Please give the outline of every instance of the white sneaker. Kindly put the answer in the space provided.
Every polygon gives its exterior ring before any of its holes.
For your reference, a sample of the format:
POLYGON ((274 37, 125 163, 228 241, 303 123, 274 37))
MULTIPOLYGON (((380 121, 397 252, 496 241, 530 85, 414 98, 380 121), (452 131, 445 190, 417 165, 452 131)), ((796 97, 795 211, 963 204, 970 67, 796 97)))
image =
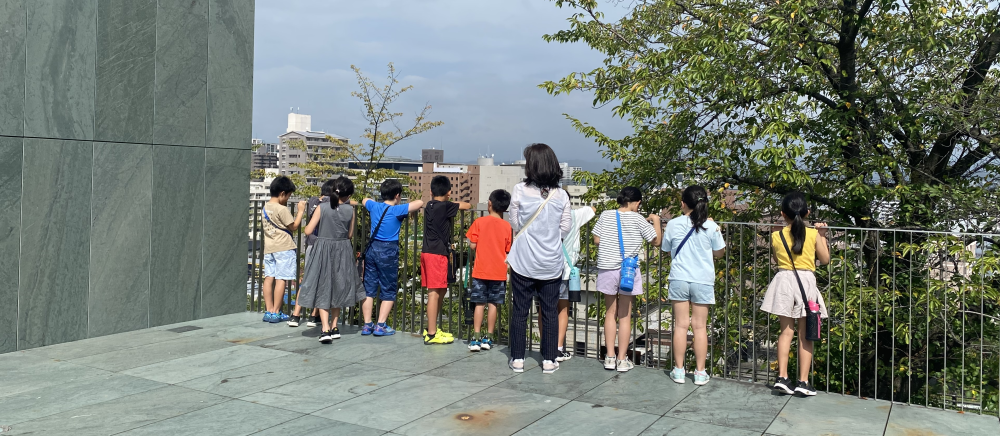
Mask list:
POLYGON ((562 362, 570 360, 572 357, 572 353, 564 350, 563 351, 559 351, 558 356, 557 354, 556 361, 558 362, 562 362))
POLYGON ((544 360, 542 365, 543 369, 543 374, 551 374, 555 372, 555 371, 559 369, 559 363, 548 360, 544 360))
POLYGON ((617 371, 620 372, 628 372, 629 370, 634 368, 634 365, 630 360, 626 359, 624 360, 617 360, 617 371))
POLYGON ((614 356, 607 356, 604 361, 604 368, 607 370, 615 370, 617 365, 616 364, 616 360, 614 356))
POLYGON ((524 359, 511 359, 509 362, 509 367, 516 373, 524 373, 524 359))

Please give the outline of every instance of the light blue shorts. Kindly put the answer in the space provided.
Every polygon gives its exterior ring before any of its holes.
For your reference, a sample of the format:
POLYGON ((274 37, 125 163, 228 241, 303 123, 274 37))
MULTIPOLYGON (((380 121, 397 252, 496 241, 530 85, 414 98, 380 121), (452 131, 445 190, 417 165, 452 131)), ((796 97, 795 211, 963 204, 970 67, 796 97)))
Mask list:
POLYGON ((279 280, 296 280, 296 263, 297 257, 295 249, 286 251, 264 254, 264 277, 272 277, 279 280))
POLYGON ((689 282, 681 280, 670 280, 668 296, 671 301, 689 301, 695 304, 715 305, 715 297, 714 286, 689 282))

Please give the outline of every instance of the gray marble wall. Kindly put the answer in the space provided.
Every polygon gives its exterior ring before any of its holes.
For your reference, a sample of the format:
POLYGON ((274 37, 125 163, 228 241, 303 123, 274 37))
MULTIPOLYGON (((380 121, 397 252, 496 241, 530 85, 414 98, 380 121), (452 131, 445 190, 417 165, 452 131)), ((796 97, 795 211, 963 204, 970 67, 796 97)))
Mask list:
POLYGON ((179 322, 245 310, 249 149, 251 132, 254 0, 0 0, 0 284, 0 353, 179 322))

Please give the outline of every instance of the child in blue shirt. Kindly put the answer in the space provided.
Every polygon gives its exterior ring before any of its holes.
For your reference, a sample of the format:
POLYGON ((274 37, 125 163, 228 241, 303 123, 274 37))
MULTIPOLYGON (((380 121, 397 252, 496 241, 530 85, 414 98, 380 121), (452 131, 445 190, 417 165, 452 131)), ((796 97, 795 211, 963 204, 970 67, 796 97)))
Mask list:
POLYGON ((687 188, 682 195, 682 215, 669 221, 663 235, 662 250, 669 253, 672 258, 669 277, 669 297, 673 305, 673 344, 675 367, 670 374, 671 379, 677 383, 685 383, 684 358, 687 346, 687 333, 693 317, 694 348, 696 360, 695 385, 705 385, 709 379, 705 366, 708 345, 706 325, 710 305, 715 305, 715 273, 714 258, 723 256, 725 249, 725 243, 719 228, 708 216, 707 206, 708 198, 707 192, 703 187, 695 185, 687 188))
POLYGON ((403 186, 397 179, 384 180, 380 187, 382 203, 366 197, 362 203, 370 213, 371 223, 370 244, 366 253, 362 253, 365 259, 363 284, 367 295, 362 305, 365 322, 361 335, 389 336, 396 331, 385 323, 392 309, 398 289, 399 245, 399 235, 402 222, 409 213, 419 210, 423 205, 423 201, 418 200, 405 204, 399 204, 403 186), (372 313, 376 295, 381 301, 377 324, 372 323, 372 313))

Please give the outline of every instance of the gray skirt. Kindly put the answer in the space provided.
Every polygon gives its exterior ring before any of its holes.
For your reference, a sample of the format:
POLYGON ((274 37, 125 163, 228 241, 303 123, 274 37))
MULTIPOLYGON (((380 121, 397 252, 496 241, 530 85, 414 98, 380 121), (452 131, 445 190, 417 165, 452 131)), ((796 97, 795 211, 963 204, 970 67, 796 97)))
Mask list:
MULTIPOLYGON (((783 269, 778 272, 770 283, 761 306, 762 311, 776 315, 795 319, 803 317, 805 312, 800 290, 793 271, 783 269)), ((814 272, 800 270, 798 273, 807 296, 811 300, 819 304, 823 318, 828 318, 828 314, 824 299, 818 289, 814 272)))
POLYGON ((339 308, 351 306, 365 298, 365 292, 355 264, 354 250, 350 240, 340 239, 318 238, 313 245, 306 265, 300 292, 297 299, 297 304, 304 307, 324 309, 339 308))

